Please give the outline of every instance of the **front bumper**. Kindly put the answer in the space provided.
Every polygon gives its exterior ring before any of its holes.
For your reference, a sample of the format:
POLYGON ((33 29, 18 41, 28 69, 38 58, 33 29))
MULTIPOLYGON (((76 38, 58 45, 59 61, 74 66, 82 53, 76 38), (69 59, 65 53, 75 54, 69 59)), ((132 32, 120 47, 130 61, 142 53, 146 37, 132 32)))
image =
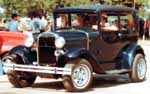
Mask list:
POLYGON ((11 71, 17 71, 30 72, 41 73, 56 74, 67 75, 71 75, 71 68, 62 68, 56 67, 42 66, 27 65, 15 64, 9 64, 5 63, 3 64, 3 68, 5 72, 5 73, 9 73, 11 71))

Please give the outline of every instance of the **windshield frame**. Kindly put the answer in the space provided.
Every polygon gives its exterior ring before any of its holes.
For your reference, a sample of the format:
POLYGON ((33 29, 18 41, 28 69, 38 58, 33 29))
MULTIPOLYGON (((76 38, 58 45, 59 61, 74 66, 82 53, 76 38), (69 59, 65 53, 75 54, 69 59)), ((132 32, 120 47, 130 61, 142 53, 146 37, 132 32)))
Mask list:
MULTIPOLYGON (((78 15, 87 14, 94 14, 95 16, 96 18, 97 16, 97 23, 94 25, 97 25, 97 30, 94 31, 100 31, 99 22, 100 24, 99 13, 95 12, 80 12, 82 13, 78 12, 73 12, 65 13, 61 12, 59 13, 55 13, 53 14, 54 18, 54 30, 57 31, 55 30, 68 29, 74 29, 72 28, 77 29, 83 29, 81 28, 76 28, 72 27, 72 14, 75 15, 73 14, 77 15, 80 14, 78 15), (57 28, 57 15, 60 14, 68 15, 68 26, 70 27, 61 28, 57 28)), ((86 28, 88 28, 92 30, 92 28, 88 27, 86 28)), ((84 27, 83 26, 83 28, 84 28, 84 27)))

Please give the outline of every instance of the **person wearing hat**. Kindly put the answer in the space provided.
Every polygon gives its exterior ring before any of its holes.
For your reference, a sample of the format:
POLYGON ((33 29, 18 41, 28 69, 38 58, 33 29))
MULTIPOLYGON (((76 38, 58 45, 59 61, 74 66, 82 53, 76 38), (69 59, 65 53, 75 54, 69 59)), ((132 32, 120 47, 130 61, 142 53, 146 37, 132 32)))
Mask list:
POLYGON ((101 19, 101 25, 102 27, 106 27, 107 25, 107 15, 106 14, 102 14, 101 19))
POLYGON ((8 23, 8 30, 11 32, 17 32, 21 31, 20 26, 21 28, 20 19, 19 15, 15 13, 16 14, 12 14, 11 18, 13 19, 8 23))

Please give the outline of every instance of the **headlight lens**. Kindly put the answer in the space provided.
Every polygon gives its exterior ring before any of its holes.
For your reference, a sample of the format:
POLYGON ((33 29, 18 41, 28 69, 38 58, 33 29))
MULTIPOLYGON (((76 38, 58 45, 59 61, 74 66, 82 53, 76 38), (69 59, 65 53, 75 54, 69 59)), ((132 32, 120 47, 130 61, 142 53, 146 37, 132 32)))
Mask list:
POLYGON ((62 37, 57 37, 55 41, 55 45, 57 49, 58 47, 60 49, 64 47, 65 43, 65 39, 62 37))
POLYGON ((27 47, 31 47, 33 45, 34 41, 33 36, 29 36, 25 41, 25 46, 27 47))

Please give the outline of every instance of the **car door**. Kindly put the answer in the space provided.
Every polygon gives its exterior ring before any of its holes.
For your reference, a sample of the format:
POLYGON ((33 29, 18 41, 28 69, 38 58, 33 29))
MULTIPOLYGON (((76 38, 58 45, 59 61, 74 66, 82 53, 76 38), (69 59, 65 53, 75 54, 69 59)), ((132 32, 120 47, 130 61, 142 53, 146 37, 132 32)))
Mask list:
MULTIPOLYGON (((107 23, 105 27, 99 27, 101 28, 100 31, 101 32, 99 36, 98 36, 93 40, 92 41, 94 42, 91 42, 91 48, 93 53, 96 57, 98 61, 105 62, 109 62, 115 60, 122 49, 127 45, 128 45, 134 41, 131 41, 133 38, 134 33, 130 32, 133 30, 130 29, 129 31, 129 26, 128 22, 124 23, 122 22, 121 24, 121 20, 123 18, 125 18, 122 20, 127 21, 129 17, 128 18, 128 14, 119 14, 120 13, 116 14, 111 14, 113 15, 105 13, 105 17, 107 17, 107 23), (122 23, 126 26, 122 27, 121 27, 120 23, 121 25, 122 23), (116 25, 116 27, 114 26, 110 26, 112 25, 116 25), (122 15, 124 16, 121 18, 122 15)), ((100 23, 101 26, 103 23, 100 23)), ((104 14, 102 14, 101 19, 103 15, 104 14)), ((102 22, 102 18, 101 21, 102 22)))

